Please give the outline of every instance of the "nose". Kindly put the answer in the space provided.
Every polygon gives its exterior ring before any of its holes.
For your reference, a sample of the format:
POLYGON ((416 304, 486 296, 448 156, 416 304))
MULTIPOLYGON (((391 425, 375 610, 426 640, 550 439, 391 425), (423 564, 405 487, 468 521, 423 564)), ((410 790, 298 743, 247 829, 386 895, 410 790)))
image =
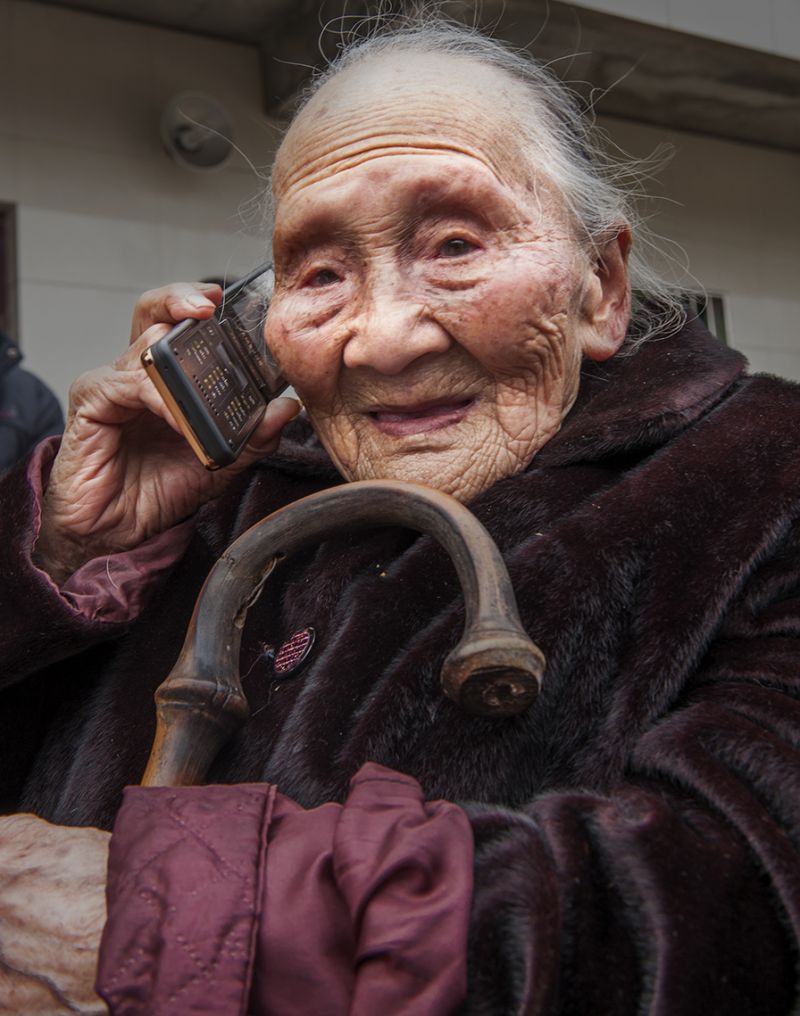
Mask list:
POLYGON ((367 367, 387 376, 399 374, 417 359, 428 354, 446 352, 452 341, 448 332, 437 320, 424 300, 408 291, 397 276, 378 281, 374 281, 363 294, 362 304, 343 352, 343 364, 348 368, 367 367))

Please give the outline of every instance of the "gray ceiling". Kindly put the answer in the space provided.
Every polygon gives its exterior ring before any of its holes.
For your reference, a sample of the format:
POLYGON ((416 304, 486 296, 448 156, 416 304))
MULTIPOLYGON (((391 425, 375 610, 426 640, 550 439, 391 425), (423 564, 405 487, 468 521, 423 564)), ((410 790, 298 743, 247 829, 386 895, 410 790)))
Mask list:
MULTIPOLYGON (((528 45, 539 58, 558 61, 555 66, 572 82, 592 82, 597 112, 791 150, 800 152, 800 62, 672 31, 552 0, 484 0, 480 5, 480 23, 494 26, 495 34, 518 45, 528 45)), ((261 56, 264 107, 267 112, 282 115, 308 74, 304 66, 320 63, 320 49, 329 56, 336 50, 336 36, 320 27, 344 13, 350 25, 367 9, 368 0, 130 0, 48 0, 57 5, 258 46, 261 56)), ((474 6, 466 0, 459 8, 466 19, 472 21, 474 6)))

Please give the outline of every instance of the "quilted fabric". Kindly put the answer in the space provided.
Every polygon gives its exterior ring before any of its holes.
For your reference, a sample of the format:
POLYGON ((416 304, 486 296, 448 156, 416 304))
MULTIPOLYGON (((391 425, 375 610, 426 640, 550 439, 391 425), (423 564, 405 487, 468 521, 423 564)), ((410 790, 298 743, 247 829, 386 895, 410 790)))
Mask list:
POLYGON ((115 1016, 165 1016, 171 1014, 290 1016, 312 1013, 348 1013, 352 1016, 443 1016, 456 1010, 466 995, 466 943, 472 882, 472 838, 468 820, 460 808, 447 802, 425 802, 414 779, 368 764, 353 779, 347 801, 307 811, 278 794, 272 785, 170 789, 129 788, 114 829, 109 862, 108 919, 101 950, 98 988, 115 1016))
POLYGON ((108 895, 109 920, 104 935, 98 985, 112 1012, 120 1016, 203 1013, 238 1014, 246 1009, 261 902, 266 836, 276 792, 270 784, 234 788, 211 787, 181 790, 158 788, 129 792, 117 823, 115 846, 124 843, 124 850, 112 849, 109 862, 108 895))

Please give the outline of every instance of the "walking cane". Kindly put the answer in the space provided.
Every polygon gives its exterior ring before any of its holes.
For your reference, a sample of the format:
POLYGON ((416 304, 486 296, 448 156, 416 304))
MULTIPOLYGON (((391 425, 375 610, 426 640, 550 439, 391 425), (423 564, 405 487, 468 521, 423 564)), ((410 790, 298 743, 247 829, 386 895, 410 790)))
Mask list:
POLYGON ((460 642, 442 663, 441 680, 444 692, 469 713, 498 717, 511 716, 527 708, 538 694, 545 663, 543 655, 522 628, 507 570, 491 537, 470 511, 450 496, 422 485, 393 481, 366 481, 350 483, 308 496, 276 512, 250 528, 231 545, 212 569, 199 595, 180 656, 173 669, 156 692, 157 731, 142 785, 175 786, 201 783, 221 746, 250 715, 239 677, 239 649, 246 616, 276 564, 294 552, 344 530, 391 524, 427 532, 443 546, 454 563, 465 600, 465 628, 460 642))

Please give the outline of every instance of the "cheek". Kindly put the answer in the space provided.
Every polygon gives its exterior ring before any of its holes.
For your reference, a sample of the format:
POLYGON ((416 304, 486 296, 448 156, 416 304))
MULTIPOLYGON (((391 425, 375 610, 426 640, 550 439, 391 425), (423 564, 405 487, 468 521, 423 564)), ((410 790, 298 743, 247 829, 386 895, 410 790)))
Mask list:
POLYGON ((530 366, 533 359, 539 361, 543 352, 557 343, 569 341, 575 300, 575 273, 558 261, 519 256, 501 259, 480 285, 462 293, 455 293, 440 305, 439 320, 473 356, 491 369, 508 370, 530 366))
POLYGON ((307 403, 327 398, 337 383, 340 366, 342 345, 330 327, 316 327, 307 323, 299 324, 290 307, 281 306, 271 308, 266 324, 266 341, 285 377, 307 403))

